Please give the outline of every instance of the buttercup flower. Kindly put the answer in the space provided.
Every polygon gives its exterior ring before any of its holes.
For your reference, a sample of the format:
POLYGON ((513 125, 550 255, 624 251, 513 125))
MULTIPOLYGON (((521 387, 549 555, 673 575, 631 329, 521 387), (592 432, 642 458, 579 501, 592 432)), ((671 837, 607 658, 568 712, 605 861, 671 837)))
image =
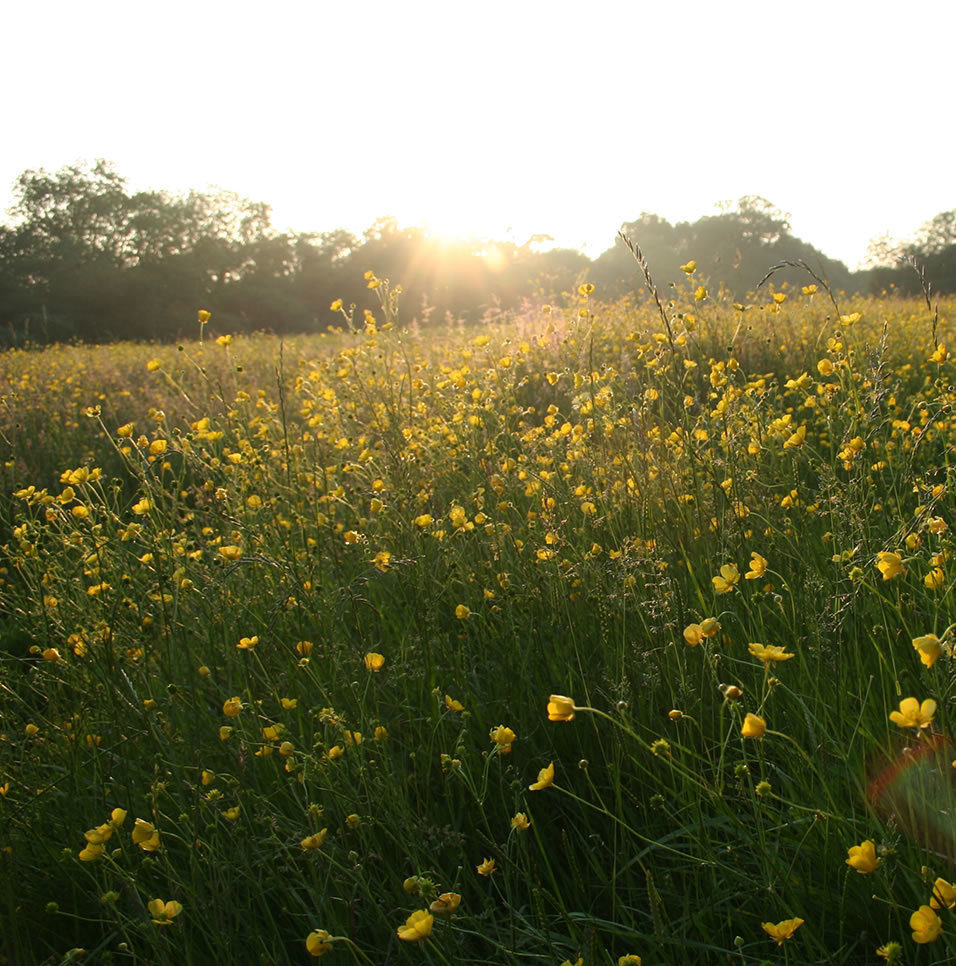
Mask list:
POLYGON ((889 720, 901 727, 927 728, 931 723, 937 707, 936 701, 932 699, 926 699, 921 703, 914 697, 909 697, 900 702, 899 710, 892 712, 889 716, 889 720))
POLYGON ((633 954, 627 954, 618 958, 618 966, 642 966, 642 959, 640 956, 633 954))
POLYGON ((851 847, 848 851, 848 857, 845 861, 847 865, 855 869, 862 874, 869 874, 876 870, 881 861, 876 855, 875 844, 872 840, 865 840, 859 845, 851 847))
POLYGON ((738 569, 735 564, 726 564, 720 567, 719 575, 712 578, 713 585, 717 593, 724 594, 732 591, 735 585, 739 582, 740 576, 738 569))
POLYGON ((897 552, 877 552, 876 566, 880 571, 885 582, 890 579, 905 572, 902 563, 902 558, 897 552))
POLYGON ((768 563, 766 559, 757 552, 751 552, 751 557, 750 568, 745 575, 746 580, 758 579, 764 576, 768 563))
POLYGON ((503 754, 511 752, 512 744, 516 739, 516 735, 511 728, 500 725, 490 730, 490 738, 496 745, 498 751, 503 754))
POLYGON ((447 892, 439 895, 437 899, 430 904, 429 911, 434 914, 443 915, 448 915, 455 911, 458 907, 462 898, 460 894, 447 892))
POLYGON ((561 695, 551 694, 547 706, 548 717, 549 721, 572 721, 576 709, 572 699, 561 695))
POLYGON ((921 905, 918 910, 914 912, 910 918, 910 926, 913 931, 912 936, 913 940, 920 944, 926 944, 935 941, 940 934, 942 927, 942 921, 935 911, 928 905, 921 905))
POLYGON ((485 858, 480 865, 476 866, 476 871, 481 875, 487 877, 491 875, 495 870, 495 860, 492 858, 485 858))
POLYGON ((942 651, 942 646, 938 637, 934 634, 926 634, 912 640, 913 647, 918 651, 921 662, 927 667, 931 667, 941 655, 942 651))
POLYGON ((132 841, 142 849, 150 852, 158 850, 160 846, 160 839, 159 832, 153 824, 137 817, 132 833, 132 841))
POLYGON ((162 925, 171 925, 171 920, 182 912, 182 904, 175 900, 164 901, 158 898, 150 901, 147 905, 149 911, 155 924, 162 925))
POLYGON ((530 823, 525 812, 517 812, 510 821, 511 827, 517 831, 525 831, 530 827, 530 823))
POLYGON ((784 647, 776 645, 766 645, 759 643, 751 642, 748 646, 749 653, 762 662, 768 671, 772 664, 786 661, 794 657, 794 654, 786 652, 784 647))
POLYGON ((541 790, 551 786, 554 779, 554 765, 553 762, 539 771, 537 781, 529 785, 529 790, 541 790))
POLYGON ((375 652, 370 652, 365 654, 364 659, 364 664, 367 670, 374 672, 380 671, 386 661, 382 654, 375 652))
POLYGON ((318 929, 312 931, 308 936, 306 940, 307 951, 314 957, 319 957, 332 950, 332 937, 325 929, 318 929))
POLYGON ((933 894, 930 904, 933 909, 946 908, 951 909, 956 908, 956 886, 941 878, 936 878, 934 885, 933 894))
POLYGON ((444 701, 446 708, 450 711, 459 712, 465 709, 463 704, 459 701, 450 697, 448 694, 445 694, 444 701))
POLYGON ((242 702, 240 697, 234 696, 225 701, 222 708, 223 714, 229 717, 236 717, 240 714, 242 706, 242 702))
POLYGON ((766 728, 766 721, 761 717, 752 713, 747 713, 741 728, 741 736, 747 738, 761 738, 765 734, 766 728))
POLYGON ((805 922, 802 918, 792 918, 775 924, 769 922, 765 922, 761 924, 762 929, 770 936, 777 941, 778 945, 782 945, 784 941, 792 937, 797 928, 805 922))
POLYGON ((306 837, 301 840, 300 845, 304 851, 315 851, 321 848, 327 835, 327 828, 323 828, 318 832, 306 837))

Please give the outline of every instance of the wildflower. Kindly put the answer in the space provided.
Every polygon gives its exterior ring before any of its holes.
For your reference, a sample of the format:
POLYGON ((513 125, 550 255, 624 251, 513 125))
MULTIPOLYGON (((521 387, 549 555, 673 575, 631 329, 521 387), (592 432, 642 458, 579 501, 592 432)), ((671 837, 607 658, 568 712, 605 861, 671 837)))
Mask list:
POLYGON ((561 695, 551 694, 547 706, 548 717, 549 721, 572 721, 576 708, 572 699, 561 695))
POLYGON ((229 717, 236 717, 240 714, 242 706, 241 698, 237 696, 233 696, 225 701, 222 708, 223 714, 229 717))
POLYGON ((459 711, 465 710, 463 704, 459 701, 450 697, 448 694, 445 694, 444 701, 446 708, 450 711, 461 712, 459 711))
POLYGON ((142 849, 149 852, 157 851, 160 846, 160 840, 159 833, 153 824, 137 817, 132 833, 132 841, 142 849))
POLYGON ((703 286, 699 286, 696 290, 694 294, 695 301, 698 302, 705 300, 707 296, 707 289, 703 286))
POLYGON ((741 736, 747 738, 761 738, 765 734, 766 728, 766 721, 761 717, 752 713, 747 713, 741 728, 741 736))
POLYGON ((385 659, 382 654, 375 652, 370 652, 365 654, 363 659, 366 669, 372 672, 379 672, 384 665, 385 659))
POLYGON ((374 739, 381 742, 386 740, 388 736, 387 727, 380 725, 374 729, 374 739))
POLYGON ((683 631, 683 636, 687 644, 691 646, 698 646, 705 636, 702 630, 702 625, 695 623, 690 623, 683 631))
POLYGON ((595 290, 595 286, 591 283, 582 283, 578 288, 578 293, 583 296, 589 296, 595 290))
POLYGON ((338 759, 344 754, 344 747, 339 745, 335 745, 328 750, 327 754, 327 758, 331 761, 338 759))
POLYGON ((300 841, 300 845, 303 850, 307 852, 319 850, 324 842, 327 835, 327 828, 323 828, 318 832, 304 838, 300 841))
POLYGON ((86 845, 78 854, 79 860, 87 862, 94 861, 101 857, 105 850, 105 845, 100 842, 96 842, 88 841, 86 845))
POLYGON ((530 827, 530 823, 525 812, 518 812, 511 818, 510 822, 511 828, 519 832, 528 830, 530 827))
POLYGON ((297 699, 284 697, 280 699, 281 706, 285 710, 294 710, 297 706, 297 699))
POLYGON ((242 555, 242 548, 235 545, 226 545, 218 548, 218 553, 225 559, 229 561, 237 561, 242 555))
POLYGON ((152 918, 153 923, 160 925, 170 925, 173 918, 181 913, 182 909, 182 904, 175 900, 164 901, 158 898, 150 901, 147 906, 152 918))
POLYGON ((123 825, 127 816, 127 810, 120 808, 115 808, 111 811, 111 815, 109 823, 114 829, 118 828, 123 825))
POLYGON ((325 929, 318 929, 313 931, 306 937, 306 944, 307 950, 312 957, 319 957, 332 950, 332 937, 325 929))
POLYGON ((223 812, 223 817, 230 821, 235 821, 238 817, 240 813, 240 806, 233 806, 223 812))
POLYGON ((426 909, 414 911, 407 919, 405 925, 398 927, 397 934, 400 939, 407 941, 416 941, 424 939, 431 935, 434 918, 426 909))
POLYGON ((739 582, 740 576, 738 569, 735 564, 726 564, 721 566, 719 575, 712 578, 712 582, 717 593, 724 594, 732 591, 735 585, 739 582))
POLYGON ((250 637, 242 637, 237 645, 238 649, 250 650, 254 649, 259 642, 258 636, 254 636, 250 637))
POLYGON ((640 956, 633 954, 626 954, 618 958, 618 966, 642 966, 642 959, 640 956))
POLYGON ((945 574, 941 567, 936 567, 926 575, 923 581, 926 588, 932 591, 941 589, 945 583, 945 574))
POLYGON ((537 781, 529 785, 529 790, 542 790, 548 788, 553 784, 554 776, 554 765, 552 761, 548 766, 539 770, 537 781))
POLYGON ((470 617, 471 613, 470 609, 466 605, 460 604, 455 607, 455 617, 460 620, 465 620, 470 617))
POLYGON ((768 561, 757 552, 751 552, 751 557, 750 568, 745 575, 745 579, 749 580, 762 578, 766 571, 768 561))
POLYGON ((495 860, 492 858, 485 858, 481 864, 476 867, 476 871, 481 875, 487 877, 491 875, 495 870, 495 860))
POLYGON ((935 351, 934 351, 930 357, 930 361, 939 364, 945 362, 949 355, 945 344, 939 344, 935 351))
POLYGON ((941 919, 929 905, 922 905, 911 915, 909 923, 912 931, 912 939, 919 944, 926 944, 935 941, 940 934, 942 927, 941 919))
POLYGON ((772 294, 772 298, 774 303, 779 305, 785 301, 787 297, 786 293, 777 292, 772 294))
POLYGON ((449 915, 457 909, 461 901, 461 895, 456 893, 447 892, 439 895, 437 899, 430 904, 429 911, 434 914, 445 915, 449 915))
POLYGON ((753 642, 748 644, 749 653, 764 664, 765 669, 769 671, 771 664, 786 661, 794 657, 795 655, 785 651, 784 647, 776 645, 765 645, 761 643, 753 642))
POLYGON ((201 309, 197 311, 198 322, 202 325, 208 322, 211 317, 211 313, 207 310, 201 309))
POLYGON ((903 947, 898 942, 889 942, 880 947, 876 951, 876 955, 891 964, 902 962, 903 947))
POLYGON ((848 857, 845 861, 847 865, 855 869, 862 874, 869 874, 876 870, 881 861, 876 855, 875 844, 872 840, 865 840, 859 845, 852 846, 848 851, 848 857))
POLYGON ((956 908, 956 886, 941 878, 937 878, 934 883, 933 896, 930 903, 931 907, 935 909, 944 907, 951 909, 956 908))
POLYGON ((221 726, 219 730, 219 736, 221 741, 227 740, 232 734, 234 730, 231 726, 221 726))
POLYGON ((681 265, 680 268, 681 271, 689 275, 694 273, 697 268, 697 264, 695 260, 691 260, 686 263, 681 265))
POLYGON ((905 572, 902 563, 902 559, 900 555, 894 552, 888 552, 885 551, 877 553, 877 560, 876 565, 883 577, 884 582, 896 576, 905 572))
POLYGON ((792 937, 797 928, 805 922, 802 918, 792 918, 775 924, 767 922, 761 924, 763 930, 770 936, 777 941, 778 945, 782 945, 784 941, 792 937))
POLYGON ((921 662, 927 667, 931 667, 941 655, 942 651, 942 646, 938 637, 934 634, 926 634, 912 640, 913 647, 918 651, 921 662))
POLYGON ((426 513, 415 517, 414 524, 423 529, 428 527, 432 524, 433 520, 432 516, 426 513))
POLYGON ((899 710, 892 712, 889 716, 889 720, 901 727, 927 728, 931 723, 937 707, 936 701, 932 699, 926 699, 921 703, 914 697, 909 697, 900 702, 899 710))
POLYGON ((232 342, 232 334, 226 334, 218 337, 216 340, 216 344, 224 348, 229 346, 232 342))
POLYGON ((784 449, 792 449, 800 447, 805 443, 807 432, 806 425, 801 425, 796 431, 785 440, 784 445, 784 449))
POLYGON ((516 739, 516 735, 511 728, 500 725, 490 730, 490 738, 496 745, 498 751, 503 754, 511 752, 512 744, 516 739))

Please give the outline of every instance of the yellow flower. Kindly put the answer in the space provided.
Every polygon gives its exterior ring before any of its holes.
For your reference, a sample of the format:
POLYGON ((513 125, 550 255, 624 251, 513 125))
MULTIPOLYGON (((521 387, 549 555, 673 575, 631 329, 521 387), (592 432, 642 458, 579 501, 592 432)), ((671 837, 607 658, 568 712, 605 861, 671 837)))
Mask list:
POLYGON ((427 528, 432 524, 433 520, 432 516, 426 513, 416 517, 413 522, 420 528, 427 528))
POLYGON ((578 288, 578 293, 583 296, 589 296, 595 290, 595 286, 591 283, 582 283, 578 288))
POLYGON ((777 941, 778 945, 782 945, 785 940, 789 939, 804 921, 802 918, 792 918, 775 924, 767 922, 761 924, 764 931, 770 936, 777 941))
POLYGON ((805 443, 807 432, 806 425, 801 425, 784 443, 784 449, 792 449, 800 447, 805 443))
POLYGON ((96 842, 88 841, 85 847, 78 854, 79 860, 87 862, 94 861, 101 857, 105 850, 105 845, 100 842, 96 842))
POLYGON ((259 642, 258 636, 254 636, 250 637, 242 637, 237 645, 237 649, 251 650, 255 648, 259 642))
POLYGON ((849 849, 846 864, 863 874, 873 873, 880 864, 881 860, 876 856, 875 843, 871 840, 865 840, 859 845, 854 846, 849 849))
POLYGON ((747 713, 741 728, 741 736, 747 738, 761 738, 765 734, 766 728, 766 721, 761 717, 752 713, 747 713))
POLYGON ((197 314, 199 324, 204 324, 208 322, 211 317, 211 314, 208 310, 200 309, 197 314))
POLYGON ((738 569, 735 564, 726 564, 721 566, 719 575, 712 578, 712 582, 717 593, 723 594, 732 591, 735 585, 739 582, 740 576, 738 569))
POLYGON ((956 886, 941 878, 936 878, 934 885, 933 896, 930 903, 931 907, 935 909, 944 907, 951 909, 956 908, 956 886))
POLYGON ((751 552, 751 557, 750 568, 745 575, 745 579, 749 580, 762 578, 766 571, 768 561, 757 552, 751 552))
POLYGON ((941 567, 936 567, 926 575, 923 580, 925 586, 930 590, 939 590, 945 585, 945 574, 941 567))
POLYGON ((159 833, 153 824, 137 817, 135 821, 132 833, 132 841, 142 849, 149 852, 157 851, 160 847, 160 840, 159 833))
POLYGON ((397 934, 400 939, 407 941, 416 941, 424 939, 431 935, 434 918, 426 909, 414 911, 408 918, 404 926, 398 927, 397 934))
POLYGON ((902 559, 900 555, 894 552, 885 552, 878 552, 876 565, 883 577, 884 581, 889 580, 896 576, 905 572, 902 563, 902 559))
POLYGON ((627 954, 618 958, 618 966, 642 966, 642 959, 640 956, 633 954, 627 954))
POLYGON ((934 634, 929 634, 918 637, 912 640, 913 647, 918 651, 921 662, 927 667, 931 667, 941 655, 942 651, 942 646, 938 637, 934 634))
POLYGON ((462 604, 458 604, 455 609, 455 616, 460 620, 465 620, 472 614, 469 608, 462 604))
POLYGON ((525 831, 530 827, 530 823, 525 812, 517 812, 510 821, 511 827, 517 831, 525 831))
POLYGON ((336 760, 344 754, 344 748, 339 745, 335 745, 328 750, 327 757, 330 760, 336 760))
POLYGON ((912 936, 913 940, 920 944, 926 944, 935 941, 940 934, 942 927, 941 919, 929 905, 921 905, 917 911, 910 917, 910 926, 913 931, 912 936))
POLYGON ((365 654, 364 658, 364 662, 366 669, 372 672, 379 672, 384 665, 385 659, 382 654, 375 652, 370 652, 365 654))
POLYGON ((224 348, 229 346, 232 342, 232 338, 231 334, 228 334, 219 336, 216 340, 216 344, 224 348))
POLYGON ((748 644, 748 649, 750 654, 762 662, 768 671, 770 668, 771 664, 786 661, 794 657, 795 655, 785 651, 784 647, 776 645, 765 645, 761 643, 753 642, 748 644))
POLYGON ((695 301, 699 302, 705 300, 707 296, 707 289, 703 286, 699 286, 696 290, 694 294, 695 301))
POLYGON ((127 810, 120 808, 115 808, 111 811, 111 815, 109 824, 114 828, 119 828, 124 823, 127 816, 127 810))
POLYGON ((327 828, 323 828, 318 832, 306 837, 300 841, 300 845, 303 850, 307 852, 311 851, 315 851, 321 848, 327 835, 327 828))
POLYGON ((240 714, 242 706, 241 698, 237 696, 233 696, 225 701, 222 708, 223 714, 229 717, 236 717, 240 714))
POLYGON ((491 875, 495 870, 495 860, 492 858, 485 858, 481 864, 476 867, 476 871, 481 875, 487 877, 491 875))
POLYGON ((696 260, 691 260, 686 263, 680 266, 680 270, 686 274, 692 274, 696 271, 697 265, 696 260))
POLYGON ((934 362, 938 364, 945 362, 949 354, 944 343, 939 345, 930 357, 930 361, 934 362))
POLYGON ((512 747, 512 743, 516 740, 516 736, 512 729, 500 725, 490 730, 490 738, 496 745, 497 749, 501 754, 509 753, 512 747))
POLYGON ((432 913, 442 915, 448 915, 455 911, 460 904, 462 898, 460 894, 448 892, 439 895, 437 899, 430 904, 429 911, 432 913))
POLYGON ((903 947, 898 942, 889 942, 875 950, 877 956, 884 959, 889 963, 902 963, 903 947))
POLYGON ((182 904, 175 900, 164 901, 157 898, 148 902, 148 909, 152 917, 152 921, 156 924, 163 925, 170 925, 173 918, 181 913, 182 909, 182 904))
POLYGON ((235 545, 229 545, 218 548, 218 553, 225 559, 231 561, 237 561, 242 555, 242 548, 235 545))
POLYGON ((332 937, 325 929, 318 929, 313 931, 307 936, 306 943, 307 950, 312 957, 320 957, 332 950, 332 937))
POLYGON ((701 625, 696 623, 690 623, 683 631, 683 636, 687 644, 691 646, 698 646, 705 637, 701 625))
POLYGON ((551 694, 547 706, 548 717, 549 721, 572 721, 576 708, 572 699, 561 695, 551 694))
POLYGON ((554 776, 554 765, 553 762, 539 771, 537 781, 529 785, 529 790, 542 790, 549 787, 553 784, 554 776))
POLYGON ((450 697, 447 693, 444 697, 445 706, 448 710, 458 712, 464 710, 463 704, 459 701, 450 697))
POLYGON ((926 699, 921 703, 913 696, 900 701, 899 711, 892 712, 889 716, 889 720, 901 727, 927 728, 931 723, 937 707, 936 701, 932 699, 926 699))
POLYGON ((785 301, 787 297, 786 293, 779 292, 772 294, 772 299, 775 304, 781 304, 785 301))

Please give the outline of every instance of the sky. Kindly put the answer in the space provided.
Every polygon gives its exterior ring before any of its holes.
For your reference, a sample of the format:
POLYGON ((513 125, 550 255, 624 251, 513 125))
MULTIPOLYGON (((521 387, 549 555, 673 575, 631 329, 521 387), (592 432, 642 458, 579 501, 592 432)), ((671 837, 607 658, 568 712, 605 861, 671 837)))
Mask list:
POLYGON ((759 194, 790 215, 793 233, 855 269, 865 260, 869 240, 882 235, 906 239, 936 213, 956 208, 956 126, 951 123, 952 75, 946 45, 956 30, 956 4, 949 0, 805 0, 801 3, 640 0, 460 2, 349 0, 130 3, 111 0, 50 0, 5 9, 1 57, 0 212, 13 204, 13 182, 22 171, 107 159, 133 189, 202 190, 222 188, 271 205, 276 228, 297 231, 364 230, 384 215, 439 236, 467 235, 521 243, 537 232, 594 256, 612 245, 617 228, 647 211, 677 222, 716 213, 716 203, 759 194))

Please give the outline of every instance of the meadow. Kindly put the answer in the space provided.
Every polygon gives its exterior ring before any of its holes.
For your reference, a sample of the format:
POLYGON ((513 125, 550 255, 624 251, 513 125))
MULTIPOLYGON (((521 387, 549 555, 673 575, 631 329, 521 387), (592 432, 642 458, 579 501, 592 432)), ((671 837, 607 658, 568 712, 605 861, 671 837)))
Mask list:
POLYGON ((606 304, 586 281, 549 304, 472 327, 403 325, 399 281, 365 277, 381 304, 374 314, 330 306, 337 328, 320 336, 231 338, 200 310, 196 341, 178 346, 120 344, 11 350, 0 357, 0 947, 6 963, 274 964, 311 962, 624 966, 696 963, 954 963, 956 889, 953 514, 956 379, 952 300, 843 297, 818 284, 764 286, 743 304, 711 291, 690 262, 655 298, 606 304))

